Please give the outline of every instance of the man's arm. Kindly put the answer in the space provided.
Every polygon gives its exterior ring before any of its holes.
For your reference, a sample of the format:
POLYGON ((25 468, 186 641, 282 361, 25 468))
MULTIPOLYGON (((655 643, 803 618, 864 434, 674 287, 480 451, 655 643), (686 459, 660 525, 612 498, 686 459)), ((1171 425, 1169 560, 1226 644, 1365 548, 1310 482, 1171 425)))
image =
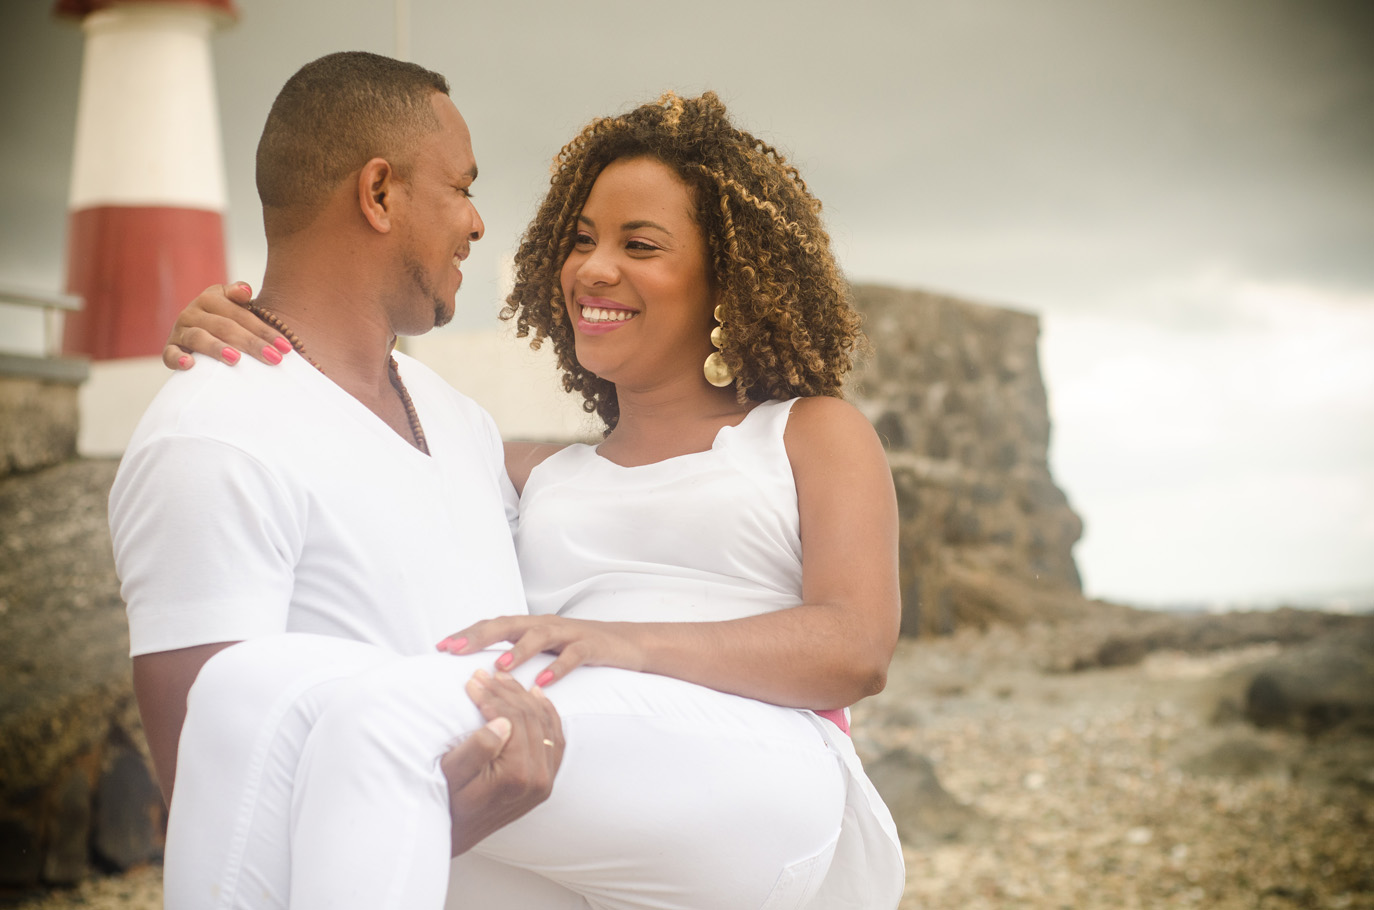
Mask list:
MULTIPOLYGON (((505 673, 493 678, 480 671, 466 689, 490 724, 444 755, 441 766, 448 780, 452 823, 452 855, 457 856, 494 831, 528 812, 548 797, 563 754, 564 742, 559 716, 540 689, 530 693, 505 673)), ((133 681, 143 726, 164 800, 170 805, 176 769, 179 738, 186 717, 188 692, 204 664, 216 653, 236 642, 224 642, 138 656, 133 659, 133 681)))
POLYGON ((236 642, 221 642, 133 657, 133 686, 156 775, 165 801, 170 806, 176 768, 178 743, 186 715, 187 695, 201 668, 214 654, 236 642))
POLYGON ((170 801, 176 771, 178 742, 186 714, 186 695, 209 657, 236 641, 285 631, 296 565, 305 538, 302 510, 273 473, 245 450, 213 438, 171 432, 130 444, 110 494, 110 525, 114 558, 129 621, 134 687, 156 775, 164 798, 170 801))

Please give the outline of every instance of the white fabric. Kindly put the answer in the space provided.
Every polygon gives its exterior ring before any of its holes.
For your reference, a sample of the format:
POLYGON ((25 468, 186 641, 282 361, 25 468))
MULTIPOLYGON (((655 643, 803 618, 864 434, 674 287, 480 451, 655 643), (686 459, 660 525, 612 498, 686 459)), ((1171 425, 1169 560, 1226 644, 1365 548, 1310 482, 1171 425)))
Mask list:
POLYGON ((721 428, 711 449, 637 467, 622 467, 601 456, 592 445, 572 445, 552 455, 532 471, 520 501, 520 520, 516 539, 530 612, 609 621, 700 621, 733 619, 793 606, 801 603, 801 549, 796 490, 782 436, 791 402, 766 402, 755 407, 739 425, 721 428))
POLYGON ((417 361, 397 354, 400 370, 426 433, 431 456, 424 455, 298 355, 288 355, 279 366, 269 368, 248 358, 231 368, 202 357, 191 371, 174 374, 143 417, 122 462, 111 493, 110 524, 135 655, 290 631, 321 633, 380 644, 403 654, 429 653, 437 640, 483 617, 525 611, 510 533, 516 497, 504 470, 500 437, 489 415, 417 361))
MULTIPOLYGON (((623 467, 601 456, 593 446, 573 445, 553 455, 533 470, 520 500, 520 520, 516 541, 531 611, 598 620, 641 621, 696 621, 729 619, 795 606, 802 602, 802 552, 796 487, 783 437, 793 401, 761 402, 737 426, 721 428, 710 449, 643 466, 623 467)), ((818 910, 895 907, 903 891, 904 867, 898 835, 887 808, 864 773, 851 741, 829 722, 802 711, 810 719, 847 769, 846 810, 838 850, 820 895, 809 906, 818 910)))
MULTIPOLYGON (((456 394, 428 384, 407 361, 402 367, 436 456, 428 462, 353 400, 310 385, 328 381, 290 357, 289 385, 245 360, 232 381, 208 360, 196 366, 221 373, 164 394, 135 443, 112 498, 112 521, 138 652, 249 637, 210 660, 192 690, 169 826, 166 872, 167 907, 438 907, 447 875, 447 801, 436 758, 481 722, 462 689, 475 667, 490 666, 494 653, 463 658, 431 653, 434 641, 476 617, 512 612, 509 587, 487 577, 508 562, 507 488, 489 421, 456 394), (434 468, 470 441, 471 463, 450 475, 434 468), (461 406, 450 425, 440 412, 454 400, 461 406), (189 468, 173 456, 188 451, 201 461, 189 468), (235 406, 246 388, 257 407, 235 406), (206 490, 204 465, 219 471, 206 490), (218 618, 195 622, 198 609, 218 618)), ((888 842, 862 835, 883 824, 848 740, 809 712, 781 708, 661 677, 603 668, 582 668, 549 690, 565 724, 568 748, 552 797, 454 864, 449 908, 504 906, 541 909, 892 907, 896 904, 888 842), (818 888, 839 893, 824 903, 808 903, 818 888), (852 873, 856 861, 875 884, 863 887, 852 873)), ((766 594, 751 593, 747 571, 714 578, 690 565, 699 599, 675 592, 642 618, 720 618, 788 606, 786 570, 762 573, 766 594)), ((764 428, 766 457, 780 455, 787 405, 762 406, 717 443, 764 428)), ((787 516, 768 518, 776 503, 752 511, 789 550, 787 516)), ((754 475, 717 505, 748 510, 754 475)), ((530 478, 533 490, 560 480, 556 460, 530 478)), ((677 522, 650 501, 622 508, 677 522)), ((641 591, 672 562, 641 572, 641 591)), ((743 459, 748 446, 725 446, 721 457, 743 459)), ((526 684, 550 658, 520 668, 526 684)), ((579 595, 582 604, 597 603, 595 585, 579 595)))
MULTIPOLYGON (((223 650, 208 662, 192 690, 168 835, 165 887, 167 907, 378 908, 438 907, 447 882, 449 812, 444 780, 434 760, 455 738, 482 723, 462 687, 475 669, 490 666, 495 653, 400 658, 377 647, 321 636, 282 635, 260 638, 223 650)), ((585 667, 548 689, 563 718, 567 747, 551 799, 489 837, 453 866, 449 908, 729 910, 803 907, 830 859, 844 805, 843 767, 806 715, 671 679, 609 668, 585 667)), ((516 672, 526 685, 552 658, 544 655, 516 672)))

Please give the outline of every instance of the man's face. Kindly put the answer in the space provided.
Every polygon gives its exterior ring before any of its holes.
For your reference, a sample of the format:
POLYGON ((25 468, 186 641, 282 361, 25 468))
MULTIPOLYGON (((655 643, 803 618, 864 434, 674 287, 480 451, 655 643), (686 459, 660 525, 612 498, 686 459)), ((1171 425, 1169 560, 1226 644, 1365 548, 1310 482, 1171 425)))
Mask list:
POLYGON ((419 334, 447 323, 454 315, 456 293, 462 282, 461 263, 468 256, 471 244, 482 237, 485 226, 472 200, 471 187, 478 174, 468 127, 449 97, 437 92, 430 98, 441 127, 422 140, 401 191, 406 194, 405 213, 400 225, 402 265, 406 273, 401 296, 405 298, 396 309, 394 330, 401 334, 419 334))

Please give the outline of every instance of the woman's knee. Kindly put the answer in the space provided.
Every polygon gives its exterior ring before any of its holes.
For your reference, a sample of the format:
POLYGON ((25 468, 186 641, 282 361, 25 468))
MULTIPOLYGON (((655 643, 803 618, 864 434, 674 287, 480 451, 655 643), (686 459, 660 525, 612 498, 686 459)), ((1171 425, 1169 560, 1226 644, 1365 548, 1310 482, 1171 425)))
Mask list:
POLYGON ((481 725, 484 721, 462 688, 467 676, 456 665, 440 666, 447 656, 403 657, 343 682, 315 723, 311 736, 316 748, 337 749, 349 754, 373 753, 401 761, 430 761, 481 725))

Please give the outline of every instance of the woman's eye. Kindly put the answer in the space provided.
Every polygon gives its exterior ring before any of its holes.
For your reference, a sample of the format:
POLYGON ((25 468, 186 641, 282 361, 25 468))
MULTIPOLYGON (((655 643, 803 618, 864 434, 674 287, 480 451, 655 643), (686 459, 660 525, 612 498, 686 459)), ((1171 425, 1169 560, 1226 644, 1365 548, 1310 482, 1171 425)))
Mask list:
POLYGON ((631 250, 642 251, 655 251, 659 249, 657 246, 642 240, 631 240, 626 243, 626 248, 631 250))
POLYGON ((457 187, 458 191, 465 197, 470 199, 475 198, 475 194, 471 190, 470 188, 464 187, 457 187))
POLYGON ((574 241, 575 245, 587 245, 593 243, 591 236, 584 232, 577 232, 574 237, 574 241))

